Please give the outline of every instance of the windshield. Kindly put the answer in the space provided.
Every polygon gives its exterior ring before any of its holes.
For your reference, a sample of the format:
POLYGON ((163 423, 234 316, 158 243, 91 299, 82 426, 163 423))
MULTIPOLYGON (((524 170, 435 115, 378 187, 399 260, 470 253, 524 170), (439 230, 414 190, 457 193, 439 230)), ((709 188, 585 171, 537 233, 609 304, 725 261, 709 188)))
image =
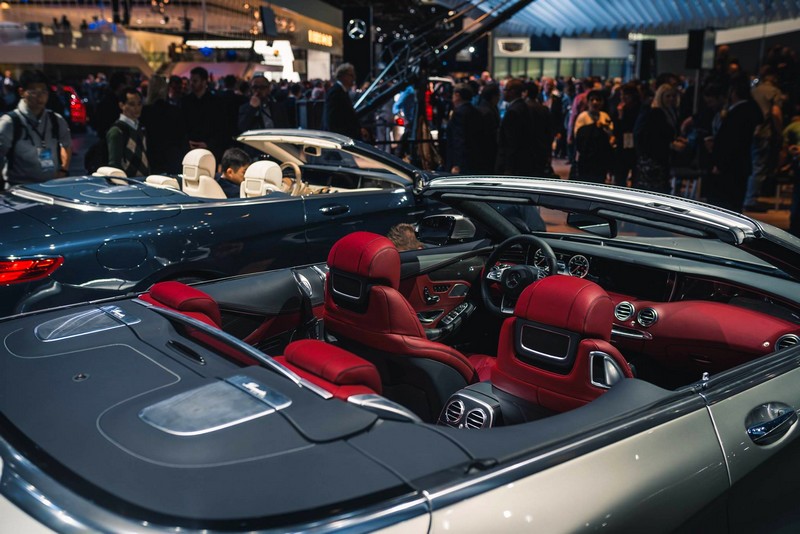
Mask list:
POLYGON ((748 252, 743 248, 732 245, 688 227, 684 228, 645 221, 624 221, 573 212, 566 209, 558 209, 515 203, 492 203, 493 208, 515 227, 524 233, 560 234, 565 239, 575 238, 588 239, 607 245, 616 243, 623 247, 664 253, 673 256, 703 256, 707 259, 718 263, 735 263, 742 266, 747 265, 758 270, 772 270, 776 267, 748 252))

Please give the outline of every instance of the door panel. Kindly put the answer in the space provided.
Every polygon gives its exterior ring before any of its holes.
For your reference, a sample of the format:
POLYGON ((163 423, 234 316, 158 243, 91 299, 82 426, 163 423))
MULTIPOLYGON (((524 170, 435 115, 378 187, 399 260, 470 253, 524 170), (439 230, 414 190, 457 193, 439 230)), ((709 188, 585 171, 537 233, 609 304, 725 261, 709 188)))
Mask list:
POLYGON ((707 410, 698 410, 672 421, 545 470, 452 505, 436 509, 437 494, 432 492, 433 510, 431 533, 460 532, 576 532, 580 531, 639 532, 645 525, 648 532, 666 532, 675 528, 710 501, 724 492, 728 485, 727 471, 707 410))
POLYGON ((800 407, 800 369, 793 369, 712 405, 710 409, 717 427, 731 475, 732 486, 729 493, 727 507, 731 532, 774 532, 778 531, 795 532, 800 528, 800 511, 796 504, 800 498, 800 423, 791 421, 791 415, 773 411, 770 415, 759 408, 764 405, 786 406, 795 411, 800 407), (760 445, 755 443, 746 430, 748 423, 750 427, 766 426, 757 424, 760 419, 766 424, 770 419, 776 420, 775 433, 777 438, 774 442, 760 445), (755 410, 760 411, 762 417, 748 419, 748 415, 755 410), (787 416, 787 424, 782 429, 779 418, 787 416))
POLYGON ((751 411, 765 404, 772 403, 780 403, 790 406, 796 411, 800 405, 800 369, 795 369, 775 377, 721 401, 711 405, 710 410, 719 434, 729 468, 732 483, 736 483, 762 463, 795 440, 800 432, 800 425, 796 422, 787 426, 785 434, 772 444, 756 445, 748 434, 746 428, 746 421, 751 411))

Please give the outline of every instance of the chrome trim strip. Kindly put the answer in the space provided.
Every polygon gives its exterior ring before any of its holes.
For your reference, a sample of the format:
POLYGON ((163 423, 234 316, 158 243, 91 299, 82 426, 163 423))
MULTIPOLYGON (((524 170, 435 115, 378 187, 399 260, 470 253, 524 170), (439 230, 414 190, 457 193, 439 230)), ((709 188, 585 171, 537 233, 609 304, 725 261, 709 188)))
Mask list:
POLYGON ((259 362, 287 378, 299 386, 305 387, 325 399, 329 399, 333 397, 331 393, 301 377, 276 361, 270 356, 258 350, 235 337, 221 330, 212 327, 203 322, 169 309, 158 307, 137 298, 132 301, 163 315, 173 318, 200 330, 208 334, 232 343, 238 348, 259 362))

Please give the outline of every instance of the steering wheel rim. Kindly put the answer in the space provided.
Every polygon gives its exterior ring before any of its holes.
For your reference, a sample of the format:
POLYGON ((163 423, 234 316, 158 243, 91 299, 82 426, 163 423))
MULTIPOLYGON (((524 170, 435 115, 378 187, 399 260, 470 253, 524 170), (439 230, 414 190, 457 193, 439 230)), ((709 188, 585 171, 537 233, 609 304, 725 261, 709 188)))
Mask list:
MULTIPOLYGON (((536 245, 543 253, 547 262, 548 273, 547 276, 557 274, 557 259, 551 247, 545 241, 538 237, 530 234, 520 234, 508 238, 496 247, 487 260, 485 269, 481 277, 481 295, 484 305, 489 311, 495 315, 503 317, 510 317, 513 313, 503 311, 502 306, 503 296, 500 307, 492 300, 490 288, 490 282, 496 282, 496 280, 489 280, 488 274, 504 252, 513 245, 536 245)), ((501 291, 503 290, 501 283, 501 291)))
POLYGON ((300 196, 302 189, 303 191, 302 173, 299 165, 293 162, 288 161, 281 164, 280 167, 282 174, 287 169, 291 169, 294 175, 294 182, 291 189, 288 193, 292 196, 300 196))

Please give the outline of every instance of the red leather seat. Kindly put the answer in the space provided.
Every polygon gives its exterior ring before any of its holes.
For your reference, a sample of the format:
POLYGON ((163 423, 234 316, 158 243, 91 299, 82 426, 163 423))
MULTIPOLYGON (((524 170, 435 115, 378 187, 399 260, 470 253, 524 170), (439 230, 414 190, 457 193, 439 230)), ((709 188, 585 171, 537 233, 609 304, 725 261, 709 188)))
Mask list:
POLYGON ((221 316, 218 304, 207 294, 195 288, 176 281, 157 282, 151 287, 150 291, 139 296, 140 299, 151 304, 176 311, 221 329, 221 316))
MULTIPOLYGON (((388 238, 368 232, 354 232, 339 240, 332 248, 328 257, 329 272, 326 289, 324 317, 326 331, 333 334, 341 345, 375 363, 381 373, 385 388, 390 383, 421 388, 428 398, 428 416, 437 414, 442 404, 452 392, 466 385, 489 378, 494 358, 482 355, 467 356, 448 346, 428 339, 414 309, 398 290, 400 277, 400 259, 398 251, 388 238)), ((404 397, 401 402, 407 405, 414 403, 404 397)), ((417 410, 425 419, 424 410, 417 410)))
POLYGON ((330 392, 337 398, 345 400, 351 395, 362 394, 382 394, 382 387, 378 371, 373 364, 347 351, 322 341, 309 339, 292 342, 287 346, 283 355, 273 358, 303 378, 330 392))
POLYGON ((494 387, 553 411, 562 412, 585 404, 602 394, 618 379, 633 376, 630 366, 615 347, 609 343, 613 319, 613 301, 601 287, 590 281, 570 276, 556 275, 536 281, 523 291, 515 307, 514 316, 504 322, 500 334, 496 367, 492 370, 491 381, 494 387))

